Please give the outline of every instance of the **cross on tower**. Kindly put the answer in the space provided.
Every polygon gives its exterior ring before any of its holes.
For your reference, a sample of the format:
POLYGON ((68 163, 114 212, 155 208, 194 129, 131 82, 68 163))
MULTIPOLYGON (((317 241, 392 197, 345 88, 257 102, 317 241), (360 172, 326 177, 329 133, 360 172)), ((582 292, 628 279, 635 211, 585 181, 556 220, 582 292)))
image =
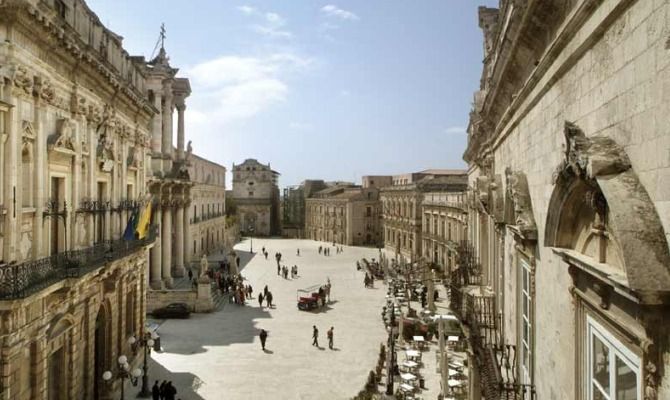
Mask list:
POLYGON ((166 38, 165 32, 166 34, 165 24, 163 23, 162 22, 160 30, 160 34, 161 48, 164 48, 164 42, 166 38))

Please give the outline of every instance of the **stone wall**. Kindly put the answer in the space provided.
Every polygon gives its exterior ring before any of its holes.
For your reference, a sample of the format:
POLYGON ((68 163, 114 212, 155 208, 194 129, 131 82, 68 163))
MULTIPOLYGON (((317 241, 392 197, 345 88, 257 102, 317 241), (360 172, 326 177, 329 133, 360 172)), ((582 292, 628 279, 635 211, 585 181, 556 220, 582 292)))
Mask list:
MULTIPOLYGON (((149 290, 147 293, 147 313, 151 314, 155 309, 167 306, 172 303, 184 303, 188 304, 192 312, 209 312, 213 310, 213 304, 211 294, 203 293, 199 295, 200 290, 182 289, 174 289, 172 290, 149 290)), ((204 289, 211 291, 208 283, 204 289)))

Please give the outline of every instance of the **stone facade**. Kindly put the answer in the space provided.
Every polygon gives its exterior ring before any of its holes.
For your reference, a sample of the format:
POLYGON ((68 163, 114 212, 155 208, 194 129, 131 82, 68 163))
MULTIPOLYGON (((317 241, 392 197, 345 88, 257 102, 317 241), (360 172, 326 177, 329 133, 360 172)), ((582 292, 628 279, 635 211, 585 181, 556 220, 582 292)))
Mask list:
POLYGON ((370 245, 379 246, 381 242, 381 209, 379 201, 379 190, 375 188, 365 188, 353 185, 334 185, 316 193, 306 200, 306 225, 305 230, 307 238, 320 241, 331 242, 348 245, 370 245))
POLYGON ((224 249, 226 241, 225 204, 225 178, 226 168, 223 166, 194 155, 191 159, 191 164, 188 168, 191 181, 195 183, 190 192, 191 202, 189 224, 190 234, 192 241, 192 252, 187 255, 187 263, 199 262, 203 254, 207 254, 224 249))
POLYGON ((147 178, 150 168, 151 121, 157 111, 147 97, 148 83, 136 59, 129 57, 123 48, 121 37, 105 28, 82 0, 56 1, 19 0, 0 3, 0 193, 2 203, 0 249, 0 398, 8 400, 49 399, 109 399, 120 382, 103 383, 102 371, 117 368, 116 358, 124 353, 135 366, 143 358, 128 345, 127 338, 143 333, 149 250, 154 240, 153 229, 145 239, 121 239, 129 217, 147 202, 147 178))
POLYGON ((467 238, 467 209, 465 203, 465 192, 428 192, 423 194, 423 200, 421 204, 422 224, 422 252, 424 259, 434 264, 447 274, 456 266, 457 251, 459 243, 467 238))
POLYGON ((279 214, 279 196, 278 179, 279 173, 271 169, 269 164, 262 164, 254 159, 247 159, 241 164, 233 166, 233 197, 239 218, 240 229, 243 233, 264 236, 279 234, 280 225, 279 214))
POLYGON ((299 185, 284 188, 284 192, 282 198, 282 236, 294 238, 305 238, 306 199, 311 197, 316 193, 326 188, 327 184, 322 180, 305 180, 299 185))
POLYGON ((415 260, 422 255, 422 221, 423 215, 422 204, 424 197, 424 193, 432 191, 448 191, 459 192, 464 191, 467 186, 467 179, 464 170, 427 170, 422 172, 397 175, 392 177, 392 185, 381 188, 380 195, 383 212, 383 232, 384 248, 397 256, 409 260, 415 260))
MULTIPOLYGON (((504 359, 514 356, 519 360, 516 378, 508 387, 510 392, 535 391, 540 399, 632 398, 650 400, 670 398, 670 354, 667 323, 670 312, 670 190, 670 136, 666 129, 670 115, 668 34, 670 4, 666 1, 501 1, 501 9, 480 8, 480 24, 484 33, 484 63, 480 90, 475 94, 464 158, 469 163, 469 246, 463 249, 458 275, 451 281, 457 305, 472 302, 465 288, 480 287, 477 304, 488 304, 466 317, 474 333, 487 332, 487 340, 478 340, 474 350, 479 367, 505 369, 504 359)), ((483 373, 481 388, 487 398, 502 398, 500 383, 487 378, 494 375, 483 373)))

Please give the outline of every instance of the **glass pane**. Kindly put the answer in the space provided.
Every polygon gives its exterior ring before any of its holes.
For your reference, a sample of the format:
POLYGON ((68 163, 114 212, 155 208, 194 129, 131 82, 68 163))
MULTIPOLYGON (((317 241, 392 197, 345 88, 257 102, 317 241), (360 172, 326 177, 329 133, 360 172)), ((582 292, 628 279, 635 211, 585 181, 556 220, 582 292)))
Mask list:
POLYGON ((594 384, 592 385, 593 395, 593 400, 608 400, 609 398, 604 394, 603 394, 597 386, 598 385, 594 384))
POLYGON ((524 295, 522 299, 523 309, 523 314, 524 316, 528 316, 529 315, 528 304, 528 298, 524 295))
POLYGON ((636 373, 624 362, 616 355, 616 400, 638 400, 637 393, 638 393, 636 373))
POLYGON ((601 340, 597 336, 593 335, 592 364, 593 377, 600 385, 606 393, 610 393, 610 382, 609 359, 609 350, 601 340))
POLYGON ((528 291, 528 286, 529 288, 528 281, 528 272, 524 265, 522 265, 522 287, 524 291, 528 291))

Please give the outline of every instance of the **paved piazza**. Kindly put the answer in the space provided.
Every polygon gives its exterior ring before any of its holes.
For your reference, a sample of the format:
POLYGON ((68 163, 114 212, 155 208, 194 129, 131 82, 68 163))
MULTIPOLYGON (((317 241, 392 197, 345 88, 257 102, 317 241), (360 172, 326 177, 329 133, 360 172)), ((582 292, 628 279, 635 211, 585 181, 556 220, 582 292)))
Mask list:
POLYGON ((227 303, 222 310, 209 314, 193 314, 189 320, 167 320, 158 328, 164 352, 152 354, 156 363, 151 364, 149 375, 153 379, 171 379, 178 389, 178 398, 187 399, 345 399, 355 396, 363 387, 368 373, 376 364, 380 342, 386 341, 386 332, 380 317, 385 292, 383 284, 371 290, 363 287, 363 271, 356 271, 355 261, 363 257, 377 257, 377 250, 344 246, 344 252, 336 255, 333 246, 329 257, 318 254, 318 246, 327 244, 309 240, 275 239, 253 239, 253 246, 257 254, 249 255, 249 240, 236 245, 242 256, 242 274, 253 287, 255 299, 243 307, 227 303), (298 311, 296 303, 296 289, 326 283, 328 276, 332 282, 331 304, 319 312, 298 311), (286 280, 278 276, 274 254, 281 251, 286 266, 298 265, 299 278, 286 280), (275 309, 259 308, 257 296, 266 283, 273 294, 275 309), (261 328, 268 331, 267 352, 262 352, 258 335, 261 328), (311 345, 312 324, 319 328, 319 350, 311 345), (328 350, 326 332, 333 325, 335 350, 328 350), (269 253, 267 261, 259 252, 264 245, 269 253), (299 247, 301 255, 296 256, 299 247))

